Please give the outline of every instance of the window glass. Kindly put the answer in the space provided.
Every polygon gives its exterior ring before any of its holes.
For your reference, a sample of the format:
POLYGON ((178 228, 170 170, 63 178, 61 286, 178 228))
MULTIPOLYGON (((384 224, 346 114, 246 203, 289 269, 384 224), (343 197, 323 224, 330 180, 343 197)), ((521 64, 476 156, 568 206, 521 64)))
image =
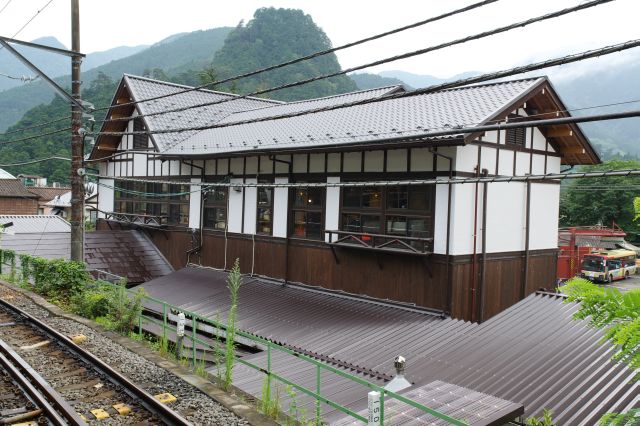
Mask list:
MULTIPOLYGON (((260 234, 272 235, 273 211, 273 188, 265 187, 258 187, 257 192, 257 217, 256 232, 260 234)), ((270 183, 262 179, 259 183, 270 183)))

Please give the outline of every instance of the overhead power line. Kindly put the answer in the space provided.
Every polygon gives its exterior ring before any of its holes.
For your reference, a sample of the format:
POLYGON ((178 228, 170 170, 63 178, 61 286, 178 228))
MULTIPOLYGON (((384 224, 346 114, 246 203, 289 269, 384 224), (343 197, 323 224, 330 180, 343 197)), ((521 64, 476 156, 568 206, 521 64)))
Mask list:
POLYGON ((49 0, 46 4, 33 15, 20 29, 13 34, 12 38, 14 38, 22 32, 34 19, 50 5, 53 1, 54 0, 49 0))
POLYGON ((43 158, 39 159, 22 162, 6 164, 0 164, 0 167, 9 167, 27 165, 32 164, 49 161, 55 160, 66 161, 71 161, 71 159, 69 158, 61 157, 57 156, 53 156, 51 157, 43 158))
POLYGON ((39 78, 37 77, 39 76, 25 76, 25 75, 18 77, 19 76, 14 76, 2 73, 0 73, 0 76, 15 80, 19 80, 23 82, 27 82, 34 81, 39 78))
MULTIPOLYGON (((498 0, 485 0, 433 17, 385 32, 377 34, 352 42, 336 47, 315 52, 295 59, 234 76, 218 81, 205 84, 173 93, 153 97, 121 104, 119 106, 128 106, 157 100, 190 92, 204 89, 223 84, 233 81, 267 72, 312 59, 372 41, 441 20, 459 14, 497 2, 498 0)), ((107 106, 95 110, 95 111, 108 110, 111 106, 107 106)))
POLYGON ((9 5, 12 1, 13 0, 8 0, 5 4, 0 10, 0 13, 2 13, 9 5))
MULTIPOLYGON (((277 86, 256 91, 243 95, 221 100, 165 110, 147 114, 141 114, 136 117, 148 117, 183 111, 196 108, 215 105, 261 95, 272 92, 302 85, 321 80, 345 74, 367 68, 423 54, 476 40, 530 25, 531 24, 555 18, 613 1, 614 0, 594 0, 589 2, 515 23, 455 40, 379 60, 347 69, 277 86)), ((121 117, 103 120, 103 122, 118 122, 131 120, 134 117, 121 117)), ((117 106, 122 107, 125 103, 117 106)))
POLYGON ((8 132, 0 133, 0 137, 3 137, 10 134, 13 134, 22 132, 36 128, 42 127, 62 121, 71 119, 71 116, 66 116, 41 123, 26 127, 19 128, 8 132))
POLYGON ((576 179, 636 176, 640 175, 640 169, 563 173, 555 173, 535 175, 511 176, 476 177, 463 178, 459 177, 448 177, 425 179, 389 180, 346 182, 288 182, 270 183, 258 182, 254 183, 244 182, 230 182, 226 181, 216 182, 192 182, 110 176, 90 173, 86 175, 102 179, 113 179, 121 181, 163 183, 161 184, 187 185, 210 189, 222 187, 257 188, 293 188, 306 187, 317 188, 368 187, 375 186, 438 185, 484 183, 540 182, 572 180, 576 179))
POLYGON ((60 129, 56 130, 31 136, 18 139, 8 140, 0 140, 0 146, 3 146, 15 143, 27 141, 41 138, 47 136, 70 131, 72 127, 66 127, 68 128, 60 129))
POLYGON ((167 129, 125 132, 93 132, 92 135, 118 136, 141 134, 154 134, 177 133, 187 131, 196 131, 219 128, 237 126, 246 124, 270 121, 347 108, 354 106, 388 101, 394 99, 416 96, 453 88, 497 79, 579 61, 602 56, 626 50, 640 46, 640 39, 637 39, 618 44, 552 59, 504 70, 435 85, 413 91, 393 94, 383 97, 354 101, 336 105, 277 115, 226 123, 221 123, 210 125, 167 129))

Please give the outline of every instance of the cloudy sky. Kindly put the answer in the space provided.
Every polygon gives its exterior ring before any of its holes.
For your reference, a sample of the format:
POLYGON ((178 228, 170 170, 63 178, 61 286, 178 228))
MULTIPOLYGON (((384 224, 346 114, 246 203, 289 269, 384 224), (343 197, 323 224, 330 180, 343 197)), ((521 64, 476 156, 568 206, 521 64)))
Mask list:
MULTIPOLYGON (((235 26, 242 20, 250 20, 256 8, 268 6, 303 9, 327 33, 335 46, 420 20, 469 4, 475 0, 354 1, 316 0, 245 0, 233 2, 206 0, 80 0, 82 52, 89 53, 123 45, 152 44, 173 34, 223 26, 235 26)), ((640 0, 617 0, 591 9, 442 51, 384 65, 368 71, 374 72, 399 69, 416 73, 447 77, 466 71, 488 71, 639 38, 640 0)), ((339 53, 339 59, 343 67, 349 67, 458 38, 585 2, 578 0, 500 0, 494 4, 448 19, 339 53)), ((54 36, 66 45, 70 45, 70 0, 54 0, 16 37, 27 41, 46 36, 54 36)), ((10 37, 50 0, 0 0, 0 9, 8 2, 7 7, 0 14, 0 35, 10 37)), ((639 51, 588 61, 573 69, 574 73, 585 67, 603 67, 616 62, 640 58, 639 51)))

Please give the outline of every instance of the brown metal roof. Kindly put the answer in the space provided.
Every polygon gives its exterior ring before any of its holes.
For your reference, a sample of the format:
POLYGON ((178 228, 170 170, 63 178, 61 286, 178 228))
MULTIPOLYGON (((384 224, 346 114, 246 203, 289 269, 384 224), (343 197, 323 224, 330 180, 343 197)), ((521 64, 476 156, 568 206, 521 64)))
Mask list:
MULTIPOLYGON (((526 416, 540 415, 544 408, 550 409, 557 424, 594 424, 605 412, 621 412, 640 405, 640 383, 632 381, 635 373, 624 365, 611 362, 613 348, 609 343, 600 344, 603 332, 571 318, 578 305, 565 303, 562 297, 539 293, 529 297, 480 325, 468 323, 392 306, 279 284, 256 278, 245 277, 239 298, 239 327, 244 330, 302 350, 350 371, 365 375, 379 383, 393 375, 393 358, 400 353, 407 358, 406 378, 418 386, 438 380, 525 405, 526 416)), ((225 320, 229 307, 226 273, 209 269, 187 268, 143 285, 149 294, 205 316, 225 320)), ((352 383, 327 378, 327 386, 336 386, 338 401, 357 411, 366 407, 366 393, 352 383)), ((261 374, 243 366, 233 371, 241 389, 260 397, 261 374)), ((283 355, 273 361, 281 364, 286 377, 302 376, 307 366, 299 365, 289 356, 283 355)), ((252 356, 264 363, 265 353, 252 356)), ((337 413, 324 409, 329 418, 335 418, 337 413)))
POLYGON ((90 269, 103 270, 122 277, 126 277, 129 283, 142 283, 171 273, 173 269, 156 247, 142 232, 131 230, 106 230, 104 231, 94 231, 85 233, 85 261, 90 269))
POLYGON ((10 197, 29 198, 31 199, 39 197, 36 194, 29 192, 21 181, 17 179, 0 179, 0 197, 10 197))

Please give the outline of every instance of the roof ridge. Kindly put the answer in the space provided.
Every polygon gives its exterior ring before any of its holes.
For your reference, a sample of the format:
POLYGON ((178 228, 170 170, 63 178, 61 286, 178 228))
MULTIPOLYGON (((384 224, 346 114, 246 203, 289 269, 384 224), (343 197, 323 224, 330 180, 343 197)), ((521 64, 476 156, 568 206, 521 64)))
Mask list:
POLYGON ((196 86, 192 86, 160 80, 150 78, 126 73, 123 73, 123 77, 130 79, 135 79, 168 86, 173 86, 178 88, 191 89, 195 89, 191 92, 202 92, 206 93, 215 94, 236 98, 250 99, 273 103, 277 105, 286 104, 286 102, 271 99, 247 96, 239 95, 231 93, 202 88, 196 88, 196 86))
MULTIPOLYGON (((474 88, 494 86, 504 84, 510 84, 519 82, 530 81, 534 81, 544 79, 549 80, 548 76, 544 75, 539 76, 526 78, 522 78, 510 80, 495 81, 482 83, 471 83, 467 85, 442 89, 431 93, 435 93, 451 91, 464 90, 474 88)), ((420 90, 419 88, 415 90, 420 90)))

